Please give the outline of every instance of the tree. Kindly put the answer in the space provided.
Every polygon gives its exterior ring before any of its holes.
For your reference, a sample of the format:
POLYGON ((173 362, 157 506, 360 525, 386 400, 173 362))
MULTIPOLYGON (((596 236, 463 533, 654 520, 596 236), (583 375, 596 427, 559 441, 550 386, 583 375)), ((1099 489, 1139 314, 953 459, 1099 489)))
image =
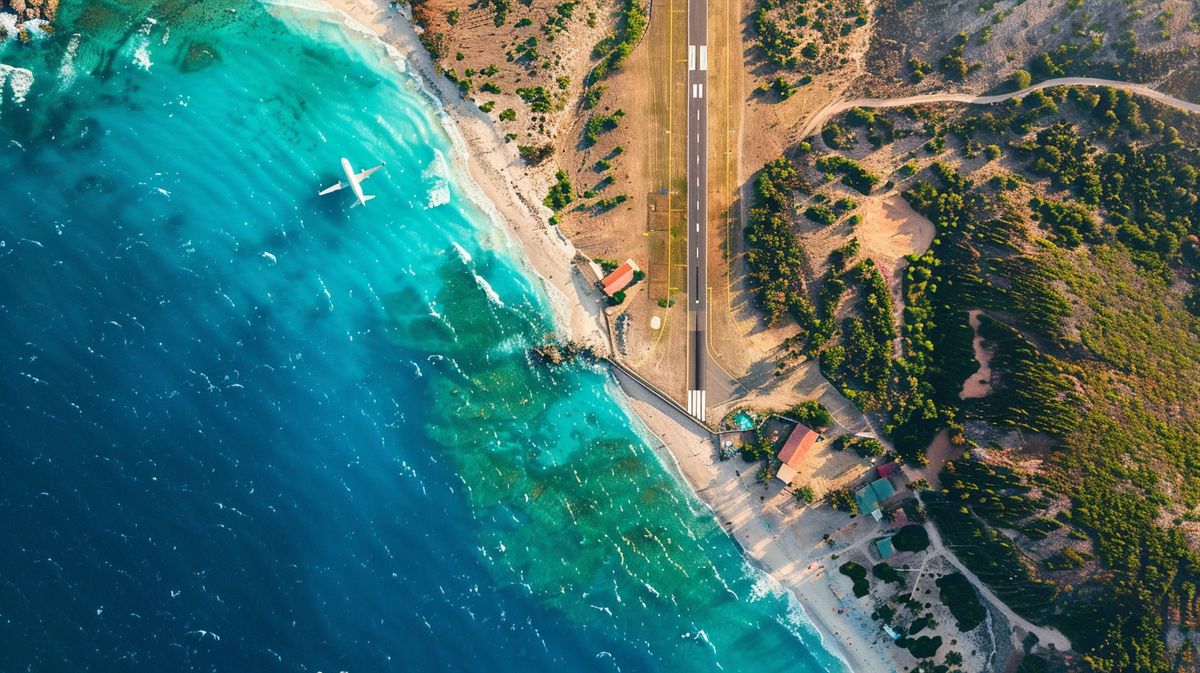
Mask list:
POLYGON ((926 549, 929 543, 928 533, 923 526, 917 525, 909 525, 900 529, 892 538, 893 545, 899 551, 917 552, 926 549))
POLYGON ((1013 90, 1017 91, 1025 89, 1031 86, 1032 82, 1032 77, 1030 73, 1023 69, 1018 69, 1012 73, 1010 80, 1013 90))
POLYGON ((843 487, 830 491, 826 497, 827 501, 833 509, 844 511, 854 514, 858 514, 858 506, 853 494, 848 488, 843 487))
POLYGON ((810 485, 805 484, 794 489, 793 494, 797 501, 807 504, 811 504, 815 499, 815 493, 810 485))
POLYGON ((807 400, 791 407, 786 411, 786 415, 811 428, 818 430, 823 430, 829 427, 833 422, 833 417, 826 407, 819 400, 807 400))

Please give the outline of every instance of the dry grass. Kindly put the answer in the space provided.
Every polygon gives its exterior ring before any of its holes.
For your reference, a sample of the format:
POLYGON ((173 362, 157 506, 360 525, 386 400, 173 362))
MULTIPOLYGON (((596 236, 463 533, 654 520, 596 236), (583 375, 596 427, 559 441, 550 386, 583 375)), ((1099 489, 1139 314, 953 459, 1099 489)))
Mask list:
POLYGON ((875 96, 941 90, 981 91, 995 86, 1016 69, 1028 68, 1030 60, 1040 53, 1054 50, 1061 43, 1085 44, 1095 37, 1102 42, 1092 62, 1134 67, 1137 81, 1167 81, 1173 84, 1165 90, 1183 92, 1195 89, 1193 75, 1200 66, 1188 51, 1200 43, 1194 6, 1184 0, 1149 0, 1132 8, 1123 0, 1088 0, 1082 3, 1059 0, 1028 0, 912 2, 905 0, 880 0, 876 17, 876 31, 868 58, 868 73, 856 88, 875 96), (983 65, 961 82, 949 80, 937 71, 938 64, 960 32, 967 36, 964 60, 983 65), (1138 55, 1132 62, 1119 52, 1118 42, 1127 29, 1137 35, 1138 55), (914 84, 908 62, 912 57, 933 64, 933 74, 914 84))

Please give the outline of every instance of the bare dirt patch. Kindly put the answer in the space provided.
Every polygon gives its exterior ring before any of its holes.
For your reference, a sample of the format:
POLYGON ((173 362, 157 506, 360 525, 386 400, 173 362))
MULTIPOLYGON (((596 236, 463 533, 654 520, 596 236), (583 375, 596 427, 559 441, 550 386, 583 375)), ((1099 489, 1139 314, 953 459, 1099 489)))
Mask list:
POLYGON ((989 363, 992 356, 991 351, 983 346, 983 340, 978 331, 980 324, 979 317, 983 311, 976 309, 968 312, 970 326, 974 329, 973 347, 975 358, 980 364, 979 369, 966 380, 960 393, 960 399, 967 399, 980 398, 989 394, 992 389, 991 372, 989 363))
POLYGON ((872 259, 879 266, 895 273, 905 265, 904 257, 913 254, 920 254, 927 250, 933 239, 935 231, 934 224, 918 213, 897 193, 891 193, 879 198, 865 201, 860 212, 863 218, 862 224, 856 230, 864 255, 872 259))
POLYGON ((934 438, 926 450, 927 465, 918 469, 909 469, 917 479, 924 479, 929 482, 933 489, 939 489, 941 485, 938 476, 942 468, 946 462, 961 454, 961 450, 954 447, 950 440, 949 430, 943 429, 934 438))

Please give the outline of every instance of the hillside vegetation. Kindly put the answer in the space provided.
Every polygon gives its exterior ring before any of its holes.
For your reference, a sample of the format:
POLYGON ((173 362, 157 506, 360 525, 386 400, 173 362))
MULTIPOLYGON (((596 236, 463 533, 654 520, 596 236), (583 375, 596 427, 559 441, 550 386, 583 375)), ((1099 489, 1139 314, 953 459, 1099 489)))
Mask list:
POLYGON ((946 2, 925 2, 910 0, 879 0, 875 20, 866 85, 874 89, 902 87, 909 92, 914 86, 939 89, 967 87, 976 90, 1000 86, 1018 69, 1038 80, 1071 75, 1082 75, 1146 82, 1165 81, 1167 90, 1184 96, 1196 90, 1195 73, 1200 66, 1194 51, 1200 42, 1200 30, 1195 3, 1176 0, 954 0, 946 2))
POLYGON ((1200 136, 1192 119, 1113 90, 1059 89, 968 114, 910 108, 885 115, 889 136, 864 144, 870 129, 839 119, 842 160, 808 144, 760 173, 748 239, 762 260, 753 276, 769 318, 791 314, 801 328, 795 348, 821 359, 822 370, 850 399, 882 416, 888 436, 904 459, 921 465, 934 434, 947 427, 964 453, 941 467, 942 490, 926 494, 928 512, 961 559, 1009 605, 1030 620, 1060 628, 1081 654, 1078 670, 1161 672, 1192 669, 1195 654, 1187 639, 1167 636, 1200 626, 1196 588, 1200 575, 1195 522, 1200 516, 1200 265, 1200 136), (790 248, 798 230, 815 226, 802 210, 817 197, 831 201, 848 191, 832 167, 900 161, 888 185, 937 226, 931 248, 909 259, 901 282, 902 313, 895 325, 886 287, 851 239, 814 271, 795 273, 807 251, 790 248), (980 367, 972 344, 978 335, 990 356, 991 382, 986 396, 962 399, 963 382, 980 367), (1001 450, 995 430, 1020 429, 1029 440, 1001 450), (977 333, 967 319, 973 310, 981 311, 977 333))

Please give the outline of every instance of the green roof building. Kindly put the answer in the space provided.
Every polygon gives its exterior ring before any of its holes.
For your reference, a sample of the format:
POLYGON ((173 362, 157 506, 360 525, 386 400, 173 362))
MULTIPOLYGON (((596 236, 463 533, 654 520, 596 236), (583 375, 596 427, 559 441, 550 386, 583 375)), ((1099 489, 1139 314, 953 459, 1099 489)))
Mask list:
POLYGON ((895 552, 893 544, 890 537, 886 537, 878 540, 874 543, 881 559, 886 559, 892 556, 895 552))
POLYGON ((894 495, 895 490, 887 478, 880 478, 855 492, 855 496, 860 512, 865 514, 870 513, 879 508, 879 504, 894 495))

